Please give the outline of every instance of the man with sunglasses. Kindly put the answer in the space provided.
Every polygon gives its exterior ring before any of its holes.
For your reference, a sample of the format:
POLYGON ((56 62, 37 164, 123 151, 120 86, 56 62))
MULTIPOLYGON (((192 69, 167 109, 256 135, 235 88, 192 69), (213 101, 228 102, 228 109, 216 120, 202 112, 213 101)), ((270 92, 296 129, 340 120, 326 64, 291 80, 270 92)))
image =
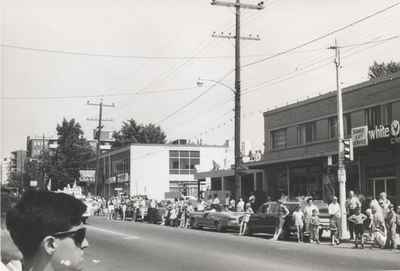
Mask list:
POLYGON ((86 229, 81 224, 81 218, 86 209, 86 205, 79 200, 66 194, 43 191, 28 191, 23 196, 16 206, 7 213, 6 224, 13 240, 23 255, 23 270, 36 271, 82 270, 83 258, 83 249, 87 247, 88 243, 86 239, 86 229))

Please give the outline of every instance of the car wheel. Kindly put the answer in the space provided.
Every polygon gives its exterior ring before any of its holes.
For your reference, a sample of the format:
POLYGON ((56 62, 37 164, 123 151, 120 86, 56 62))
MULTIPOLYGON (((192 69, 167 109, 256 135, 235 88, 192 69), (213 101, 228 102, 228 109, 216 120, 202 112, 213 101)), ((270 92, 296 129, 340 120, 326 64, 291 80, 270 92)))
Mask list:
POLYGON ((222 223, 220 222, 215 222, 215 225, 217 232, 224 232, 224 228, 222 223))

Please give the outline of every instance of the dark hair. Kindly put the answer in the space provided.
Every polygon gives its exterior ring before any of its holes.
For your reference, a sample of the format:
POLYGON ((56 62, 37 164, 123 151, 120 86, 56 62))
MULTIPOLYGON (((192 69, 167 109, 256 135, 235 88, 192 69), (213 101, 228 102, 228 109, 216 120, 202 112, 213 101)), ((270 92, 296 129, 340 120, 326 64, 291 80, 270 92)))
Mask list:
POLYGON ((57 193, 45 191, 31 191, 25 193, 15 207, 8 211, 6 219, 6 224, 13 240, 24 256, 29 258, 34 256, 39 247, 41 242, 44 238, 57 232, 67 231, 74 226, 81 224, 81 218, 86 209, 86 205, 82 202, 69 195, 62 193, 57 193))

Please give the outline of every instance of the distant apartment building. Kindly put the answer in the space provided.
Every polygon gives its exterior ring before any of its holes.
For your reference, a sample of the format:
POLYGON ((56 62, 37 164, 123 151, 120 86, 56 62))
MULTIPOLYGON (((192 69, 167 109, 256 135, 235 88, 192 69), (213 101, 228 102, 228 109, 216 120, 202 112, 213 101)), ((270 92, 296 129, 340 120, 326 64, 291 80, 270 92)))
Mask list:
MULTIPOLYGON (((338 143, 337 101, 336 91, 329 93, 300 102, 272 110, 264 113, 265 149, 263 157, 260 161, 252 162, 245 164, 250 168, 264 170, 263 192, 275 198, 283 193, 292 198, 299 196, 311 195, 319 199, 329 200, 334 194, 338 194, 337 167, 338 143)), ((382 192, 386 192, 392 201, 400 204, 400 72, 389 77, 365 82, 348 87, 343 90, 344 134, 345 138, 352 138, 354 143, 354 161, 346 163, 347 177, 346 188, 363 194, 369 199, 376 197, 382 192)))
POLYGON ((19 150, 11 152, 10 167, 10 173, 15 173, 20 174, 25 172, 25 168, 26 156, 27 152, 24 150, 19 150))
POLYGON ((7 184, 10 174, 11 162, 10 158, 3 158, 1 162, 1 168, 0 166, 1 174, 1 185, 3 185, 7 184))
POLYGON ((56 137, 32 137, 28 136, 27 139, 26 150, 27 148, 27 157, 31 158, 32 159, 38 159, 41 153, 46 150, 50 149, 53 150, 57 148, 58 146, 56 137))

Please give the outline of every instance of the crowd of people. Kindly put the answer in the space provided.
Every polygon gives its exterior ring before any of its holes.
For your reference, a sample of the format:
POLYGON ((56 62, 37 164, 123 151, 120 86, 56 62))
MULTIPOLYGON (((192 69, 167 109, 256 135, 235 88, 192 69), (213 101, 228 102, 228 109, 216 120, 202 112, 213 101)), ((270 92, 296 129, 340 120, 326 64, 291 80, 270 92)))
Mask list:
MULTIPOLYGON (((216 193, 198 201, 186 198, 177 198, 169 200, 156 201, 145 196, 127 196, 123 195, 115 196, 107 200, 101 197, 91 199, 97 202, 98 209, 93 214, 105 216, 110 220, 116 220, 145 221, 168 226, 190 228, 189 218, 191 212, 208 210, 213 211, 221 210, 215 207, 220 205, 224 211, 244 212, 239 229, 239 235, 245 235, 251 215, 256 211, 256 200, 254 192, 245 200, 241 198, 237 201, 227 193, 222 202, 216 193)), ((347 220, 350 239, 358 247, 364 248, 365 243, 370 243, 377 247, 386 248, 397 248, 400 244, 399 236, 400 230, 400 206, 395 207, 390 201, 385 193, 381 193, 378 199, 367 202, 362 195, 357 195, 351 190, 346 203, 347 220)), ((305 205, 297 207, 293 212, 289 211, 285 204, 288 199, 286 195, 282 195, 278 201, 278 207, 275 232, 272 239, 277 240, 282 232, 287 216, 291 215, 297 231, 297 242, 303 242, 305 234, 312 243, 320 244, 320 225, 319 208, 313 204, 312 197, 304 198, 305 205)), ((343 237, 339 236, 341 225, 341 213, 338 199, 334 196, 328 207, 330 239, 332 245, 338 245, 343 237)))

